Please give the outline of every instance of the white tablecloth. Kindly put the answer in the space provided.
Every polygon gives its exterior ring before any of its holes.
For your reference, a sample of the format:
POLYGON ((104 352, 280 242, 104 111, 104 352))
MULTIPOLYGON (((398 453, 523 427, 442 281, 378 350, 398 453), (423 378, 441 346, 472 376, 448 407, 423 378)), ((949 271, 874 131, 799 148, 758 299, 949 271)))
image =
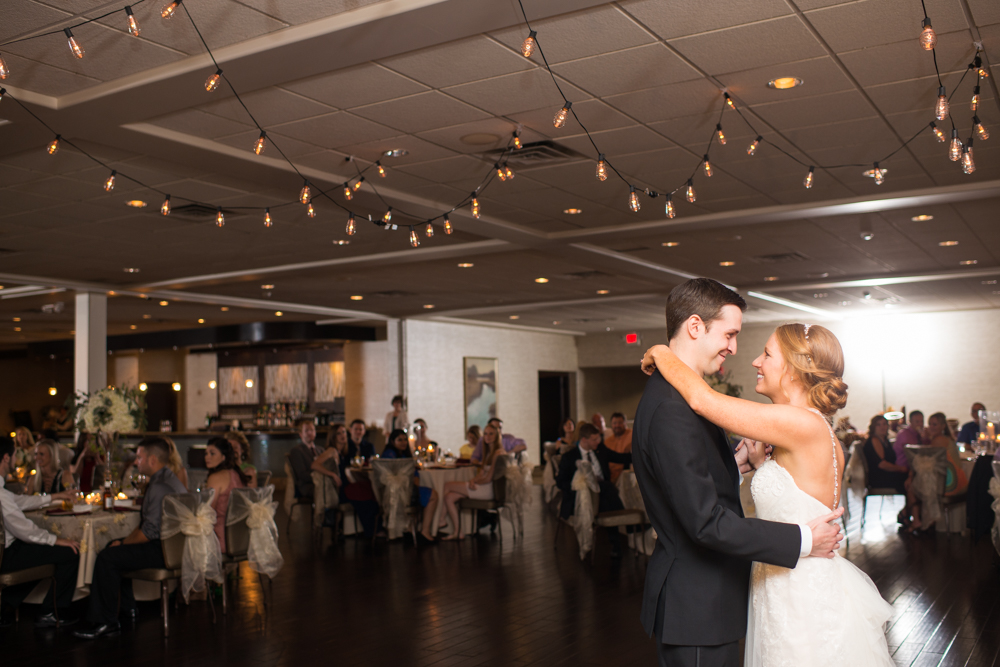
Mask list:
MULTIPOLYGON (((444 487, 446 483, 454 481, 471 481, 476 475, 478 468, 471 466, 451 468, 432 468, 419 470, 420 486, 432 488, 437 491, 439 502, 433 520, 434 524, 431 533, 435 534, 441 525, 443 517, 447 523, 447 516, 444 503, 444 487)), ((463 532, 467 533, 471 532, 473 526, 471 512, 462 512, 463 532)))

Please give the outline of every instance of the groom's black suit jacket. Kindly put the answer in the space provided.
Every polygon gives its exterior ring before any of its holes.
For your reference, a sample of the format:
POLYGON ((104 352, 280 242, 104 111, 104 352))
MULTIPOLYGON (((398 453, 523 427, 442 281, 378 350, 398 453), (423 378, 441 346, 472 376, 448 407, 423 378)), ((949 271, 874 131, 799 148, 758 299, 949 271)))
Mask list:
POLYGON ((677 391, 656 371, 648 381, 636 413, 633 431, 633 464, 648 516, 659 537, 647 568, 641 618, 645 631, 667 645, 708 646, 735 642, 746 634, 751 560, 794 568, 802 545, 799 526, 744 518, 739 495, 739 473, 732 449, 722 429, 694 413, 677 391))

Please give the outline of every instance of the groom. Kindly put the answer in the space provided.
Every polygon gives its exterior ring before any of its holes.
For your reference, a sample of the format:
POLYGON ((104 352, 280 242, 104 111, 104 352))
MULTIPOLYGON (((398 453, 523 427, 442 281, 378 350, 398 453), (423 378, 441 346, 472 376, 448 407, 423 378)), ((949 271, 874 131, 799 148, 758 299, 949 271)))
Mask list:
MULTIPOLYGON (((840 541, 840 528, 826 523, 832 516, 822 517, 805 526, 744 518, 740 501, 741 472, 750 472, 746 446, 735 453, 721 428, 696 415, 660 373, 654 372, 648 381, 636 413, 633 432, 633 463, 647 513, 658 537, 647 571, 641 617, 645 632, 657 638, 660 667, 740 667, 739 641, 746 633, 750 571, 753 560, 793 569, 802 556, 832 557, 840 541)), ((688 281, 671 290, 666 307, 667 331, 670 349, 693 370, 703 375, 718 372, 727 355, 735 354, 746 303, 740 295, 712 279, 699 278, 688 281)))

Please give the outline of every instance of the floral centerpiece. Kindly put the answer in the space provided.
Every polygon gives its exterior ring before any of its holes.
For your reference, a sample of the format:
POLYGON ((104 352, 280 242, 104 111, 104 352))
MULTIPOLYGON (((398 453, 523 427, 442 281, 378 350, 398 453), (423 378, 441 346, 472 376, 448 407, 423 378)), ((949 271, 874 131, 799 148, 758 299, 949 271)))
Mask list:
POLYGON ((118 444, 118 434, 144 431, 146 426, 145 401, 143 394, 136 388, 124 388, 108 387, 88 393, 77 392, 74 410, 74 417, 78 430, 88 434, 88 445, 91 451, 104 460, 110 469, 114 478, 118 478, 122 471, 124 456, 118 444))
POLYGON ((720 367, 720 371, 705 376, 705 381, 715 390, 725 395, 738 398, 742 395, 742 386, 735 384, 732 380, 732 375, 731 371, 725 371, 720 367))

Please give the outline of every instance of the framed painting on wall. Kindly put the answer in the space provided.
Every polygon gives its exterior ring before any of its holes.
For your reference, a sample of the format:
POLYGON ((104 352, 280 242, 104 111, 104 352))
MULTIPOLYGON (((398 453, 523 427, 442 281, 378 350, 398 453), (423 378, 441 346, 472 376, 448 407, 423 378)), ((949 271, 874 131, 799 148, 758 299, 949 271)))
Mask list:
POLYGON ((464 369, 465 427, 467 431, 472 425, 478 425, 480 429, 484 428, 489 420, 497 415, 497 390, 498 362, 497 358, 463 357, 464 369))

